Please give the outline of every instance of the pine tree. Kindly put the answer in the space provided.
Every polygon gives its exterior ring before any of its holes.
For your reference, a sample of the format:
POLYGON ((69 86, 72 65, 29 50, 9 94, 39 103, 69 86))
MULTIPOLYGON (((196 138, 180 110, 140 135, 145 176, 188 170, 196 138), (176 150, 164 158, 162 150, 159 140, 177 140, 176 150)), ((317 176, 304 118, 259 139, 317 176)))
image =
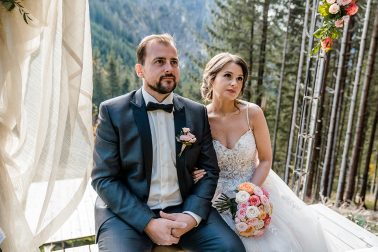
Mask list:
POLYGON ((107 80, 109 88, 109 96, 111 97, 115 97, 121 94, 120 84, 116 61, 115 57, 113 53, 110 53, 109 58, 108 56, 107 71, 107 80))

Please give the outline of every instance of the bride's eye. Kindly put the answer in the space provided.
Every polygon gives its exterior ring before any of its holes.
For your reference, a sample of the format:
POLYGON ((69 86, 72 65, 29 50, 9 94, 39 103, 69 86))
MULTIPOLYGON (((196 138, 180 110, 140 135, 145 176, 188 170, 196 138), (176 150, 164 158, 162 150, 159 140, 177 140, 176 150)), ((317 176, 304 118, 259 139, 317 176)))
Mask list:
POLYGON ((230 73, 226 73, 225 75, 224 73, 224 77, 229 78, 231 78, 231 74, 230 73))

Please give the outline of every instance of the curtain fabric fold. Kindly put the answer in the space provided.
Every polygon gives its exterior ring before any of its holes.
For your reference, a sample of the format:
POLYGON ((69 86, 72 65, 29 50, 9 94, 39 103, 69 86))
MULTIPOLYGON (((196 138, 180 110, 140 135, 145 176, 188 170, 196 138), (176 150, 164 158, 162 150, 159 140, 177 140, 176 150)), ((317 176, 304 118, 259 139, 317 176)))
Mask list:
POLYGON ((4 232, 6 237, 0 246, 4 252, 12 251, 35 251, 60 227, 73 211, 79 202, 85 190, 92 166, 93 133, 92 128, 92 66, 89 9, 87 0, 72 1, 26 0, 21 3, 30 14, 32 20, 30 24, 26 24, 16 8, 10 13, 0 6, 0 227, 4 232))

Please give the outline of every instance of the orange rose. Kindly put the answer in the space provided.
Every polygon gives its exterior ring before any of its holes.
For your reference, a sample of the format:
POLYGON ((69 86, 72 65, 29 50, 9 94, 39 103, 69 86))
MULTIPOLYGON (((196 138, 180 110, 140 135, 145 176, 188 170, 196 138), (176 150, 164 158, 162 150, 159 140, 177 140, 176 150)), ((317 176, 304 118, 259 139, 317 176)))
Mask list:
POLYGON ((245 191, 250 194, 254 193, 253 192, 254 185, 252 183, 248 182, 243 182, 245 183, 241 183, 238 188, 239 191, 245 191))
POLYGON ((251 226, 247 229, 248 230, 239 233, 241 236, 246 237, 251 237, 253 234, 255 230, 255 228, 251 226))

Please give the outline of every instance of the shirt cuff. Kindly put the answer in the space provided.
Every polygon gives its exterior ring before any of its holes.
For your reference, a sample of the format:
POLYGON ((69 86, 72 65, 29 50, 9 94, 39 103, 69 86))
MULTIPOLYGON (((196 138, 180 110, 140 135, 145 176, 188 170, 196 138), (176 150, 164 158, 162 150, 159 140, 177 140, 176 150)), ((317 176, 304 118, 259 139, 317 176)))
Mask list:
POLYGON ((197 225, 194 227, 197 227, 200 223, 202 219, 200 216, 190 211, 185 211, 182 213, 190 215, 196 220, 197 225))

